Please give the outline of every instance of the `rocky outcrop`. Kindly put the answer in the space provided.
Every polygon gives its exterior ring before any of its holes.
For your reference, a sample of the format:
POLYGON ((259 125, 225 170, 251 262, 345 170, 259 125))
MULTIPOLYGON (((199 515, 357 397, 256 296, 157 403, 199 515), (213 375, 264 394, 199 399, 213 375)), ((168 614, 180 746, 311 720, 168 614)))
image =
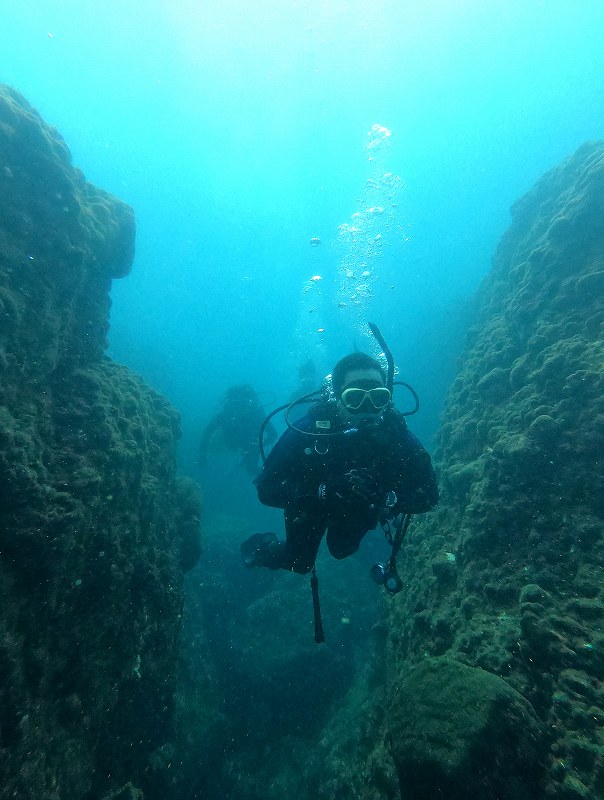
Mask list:
MULTIPOLYGON (((519 740, 527 733, 526 718, 530 717, 531 742, 522 747, 522 762, 506 751, 508 774, 532 774, 533 786, 502 789, 495 766, 489 768, 481 797, 565 799, 604 795, 604 588, 603 522, 604 504, 604 144, 588 144, 546 176, 512 210, 513 220, 495 255, 493 269, 477 296, 479 312, 447 404, 437 456, 443 500, 434 512, 411 527, 402 557, 406 589, 391 607, 389 640, 390 704, 409 711, 409 674, 441 657, 460 665, 459 696, 486 672, 513 694, 524 711, 509 730, 519 740)), ((481 740, 477 719, 484 711, 482 702, 468 715, 466 731, 459 731, 459 710, 444 674, 441 683, 416 681, 414 688, 418 706, 439 704, 442 753, 455 746, 452 738, 481 740)), ((401 787, 410 800, 452 792, 446 765, 418 737, 414 742, 416 763, 438 763, 421 786, 401 787)), ((409 753, 395 745, 405 733, 403 712, 391 716, 388 730, 399 775, 408 775, 409 753)), ((466 758, 467 774, 455 766, 455 786, 475 786, 475 762, 466 758)), ((490 764, 501 744, 493 739, 491 749, 483 739, 481 763, 490 764)))
POLYGON ((0 748, 1 798, 65 798, 140 797, 162 765, 161 748, 170 732, 184 571, 195 563, 199 552, 199 497, 195 486, 176 477, 174 448, 179 432, 178 417, 165 400, 129 371, 104 357, 111 280, 127 275, 133 258, 135 224, 131 208, 87 183, 72 163, 64 142, 17 93, 4 86, 0 90, 0 593, 0 748))
POLYGON ((387 723, 391 736, 391 747, 403 796, 432 800, 436 786, 448 800, 465 800, 469 797, 478 797, 482 800, 512 800, 537 797, 539 748, 543 740, 542 726, 530 704, 503 679, 485 670, 467 666, 446 657, 426 659, 406 671, 395 685, 387 723))

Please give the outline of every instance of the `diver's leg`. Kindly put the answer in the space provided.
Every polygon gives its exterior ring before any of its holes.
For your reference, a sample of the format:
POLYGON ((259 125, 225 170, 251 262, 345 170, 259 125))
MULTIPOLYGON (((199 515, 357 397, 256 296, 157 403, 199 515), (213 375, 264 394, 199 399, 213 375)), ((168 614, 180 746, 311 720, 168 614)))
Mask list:
POLYGON ((310 571, 314 563, 326 525, 326 516, 319 506, 309 507, 308 501, 294 504, 289 504, 285 511, 286 540, 281 542, 273 532, 254 534, 241 544, 241 551, 244 563, 248 567, 260 566, 272 569, 284 569, 304 574, 310 571))
POLYGON ((276 534, 271 532, 253 534, 241 544, 240 549, 244 564, 248 567, 259 566, 271 566, 266 561, 271 549, 279 544, 276 534))
POLYGON ((285 513, 286 541, 282 543, 281 568, 288 569, 301 574, 308 574, 314 565, 320 544, 327 525, 327 516, 322 506, 318 502, 312 502, 307 498, 303 501, 288 504, 285 513))
POLYGON ((330 554, 337 559, 344 559, 357 551, 363 538, 369 529, 374 528, 376 523, 365 514, 351 509, 346 509, 336 517, 331 517, 329 521, 326 540, 330 554))

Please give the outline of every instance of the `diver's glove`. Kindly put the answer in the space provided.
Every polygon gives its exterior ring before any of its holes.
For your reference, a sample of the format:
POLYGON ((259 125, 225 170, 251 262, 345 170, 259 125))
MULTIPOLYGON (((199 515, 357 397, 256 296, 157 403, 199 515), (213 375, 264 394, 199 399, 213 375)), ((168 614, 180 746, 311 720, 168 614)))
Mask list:
POLYGON ((350 470, 329 484, 323 483, 319 486, 318 495, 319 499, 328 502, 339 502, 361 504, 371 508, 379 503, 379 488, 375 479, 366 468, 361 468, 350 470))

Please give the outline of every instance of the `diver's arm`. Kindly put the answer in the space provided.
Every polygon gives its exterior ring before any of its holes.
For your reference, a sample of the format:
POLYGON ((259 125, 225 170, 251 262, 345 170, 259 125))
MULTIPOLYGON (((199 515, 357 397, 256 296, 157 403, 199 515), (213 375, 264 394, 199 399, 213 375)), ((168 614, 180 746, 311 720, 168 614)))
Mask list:
POLYGON ((220 424, 220 420, 218 416, 214 416, 204 429, 201 437, 199 449, 199 458, 198 458, 200 466, 204 466, 207 456, 210 442, 215 432, 218 428, 220 424))
POLYGON ((299 489, 302 481, 303 464, 300 460, 304 450, 299 441, 299 435, 294 431, 288 429, 281 437, 270 452, 260 474, 255 480, 259 501, 265 505, 278 508, 284 508, 290 502, 302 494, 299 489))

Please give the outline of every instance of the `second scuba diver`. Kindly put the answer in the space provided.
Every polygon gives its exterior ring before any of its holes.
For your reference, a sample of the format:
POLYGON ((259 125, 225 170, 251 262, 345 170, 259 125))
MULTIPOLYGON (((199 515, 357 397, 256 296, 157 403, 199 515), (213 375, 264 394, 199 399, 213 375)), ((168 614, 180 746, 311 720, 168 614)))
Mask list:
MULTIPOLYGON (((201 439, 199 451, 199 465, 205 467, 208 454, 218 441, 226 449, 240 453, 242 466, 254 477, 259 472, 258 430, 265 417, 265 412, 255 390, 249 384, 240 384, 229 387, 219 408, 204 429, 201 439)), ((269 442, 275 441, 277 437, 276 431, 271 424, 267 429, 267 437, 269 442)))

